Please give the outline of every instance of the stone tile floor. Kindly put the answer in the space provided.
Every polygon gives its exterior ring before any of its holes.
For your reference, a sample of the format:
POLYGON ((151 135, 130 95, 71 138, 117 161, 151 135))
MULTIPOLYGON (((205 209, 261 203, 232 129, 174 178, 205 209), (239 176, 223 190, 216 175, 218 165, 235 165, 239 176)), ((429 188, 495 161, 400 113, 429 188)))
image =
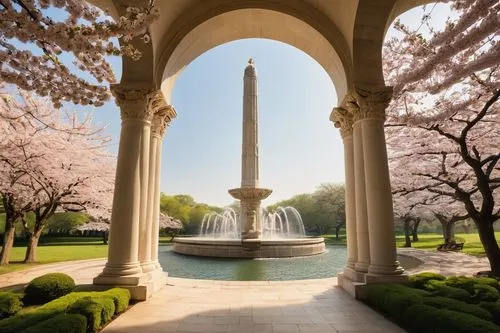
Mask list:
MULTIPOLYGON (((167 286, 147 301, 139 303, 115 320, 101 332, 107 333, 214 332, 236 332, 240 333, 259 332, 289 332, 372 333, 403 333, 404 331, 362 303, 354 300, 337 286, 337 278, 296 281, 259 281, 251 282, 229 281, 210 281, 174 278, 169 278, 167 286)), ((448 275, 469 275, 477 271, 488 269, 488 259, 474 257, 459 253, 447 253, 409 249, 398 249, 399 253, 416 257, 425 262, 409 272, 432 271, 448 275)), ((104 258, 44 265, 23 271, 0 275, 0 288, 10 288, 28 283, 34 278, 49 272, 63 272, 72 276, 78 284, 90 284, 93 277, 100 273, 105 263, 104 258)))
POLYGON ((119 333, 201 332, 248 333, 252 332, 267 333, 289 332, 370 333, 404 333, 405 331, 389 321, 362 303, 354 300, 336 285, 336 278, 281 282, 267 282, 212 281, 169 278, 167 286, 147 301, 136 305, 105 328, 102 333, 119 333))

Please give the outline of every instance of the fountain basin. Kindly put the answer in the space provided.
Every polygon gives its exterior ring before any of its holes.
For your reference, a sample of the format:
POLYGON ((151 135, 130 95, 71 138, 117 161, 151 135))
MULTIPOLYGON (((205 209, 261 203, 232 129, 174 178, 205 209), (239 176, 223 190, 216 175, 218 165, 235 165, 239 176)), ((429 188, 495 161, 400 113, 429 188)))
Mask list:
POLYGON ((325 245, 323 237, 313 237, 290 239, 250 239, 246 240, 236 239, 209 239, 205 237, 176 237, 173 241, 173 251, 186 255, 227 258, 283 258, 301 256, 309 256, 319 254, 325 252, 325 245))

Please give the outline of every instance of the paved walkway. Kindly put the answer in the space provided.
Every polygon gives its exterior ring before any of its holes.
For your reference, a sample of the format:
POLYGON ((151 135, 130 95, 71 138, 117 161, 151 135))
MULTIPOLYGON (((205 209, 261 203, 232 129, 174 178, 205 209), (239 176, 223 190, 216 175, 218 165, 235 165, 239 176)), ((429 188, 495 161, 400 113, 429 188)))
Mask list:
POLYGON ((210 281, 174 278, 169 278, 168 286, 145 302, 139 303, 104 329, 102 333, 123 333, 197 332, 272 333, 276 332, 345 333, 404 333, 405 331, 387 320, 364 304, 353 299, 336 285, 336 278, 315 280, 268 282, 210 281))
MULTIPOLYGON (((253 332, 274 332, 385 333, 405 333, 402 329, 393 324, 362 303, 354 300, 337 286, 337 278, 295 281, 260 281, 252 282, 230 281, 210 281, 174 278, 169 278, 168 285, 146 302, 140 302, 115 320, 103 330, 104 333, 217 332, 236 332, 240 333, 253 332)), ((464 274, 469 275, 480 270, 485 270, 489 267, 487 259, 474 257, 459 253, 446 253, 413 249, 398 249, 398 253, 418 258, 425 263, 408 272, 433 271, 448 275, 464 274)), ((100 273, 105 263, 104 258, 44 265, 23 271, 0 275, 0 288, 20 286, 27 283, 36 277, 49 272, 63 272, 72 276, 78 284, 90 284, 93 277, 100 273)))
POLYGON ((436 250, 430 251, 411 248, 398 248, 398 254, 407 255, 418 259, 422 261, 422 264, 408 271, 411 274, 423 272, 433 272, 442 274, 447 276, 456 275, 472 275, 479 271, 490 270, 489 260, 485 257, 477 257, 458 252, 441 252, 436 250))

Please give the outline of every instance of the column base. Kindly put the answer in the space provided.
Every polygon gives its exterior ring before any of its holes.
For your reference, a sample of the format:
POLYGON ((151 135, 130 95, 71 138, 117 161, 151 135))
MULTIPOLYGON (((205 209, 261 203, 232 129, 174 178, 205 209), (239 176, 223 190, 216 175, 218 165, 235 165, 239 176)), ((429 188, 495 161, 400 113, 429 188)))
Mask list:
POLYGON ((362 300, 367 299, 367 287, 366 283, 362 282, 353 281, 344 273, 339 273, 337 276, 338 286, 341 288, 354 298, 358 300, 362 300))
POLYGON ((340 287, 350 295, 358 300, 366 300, 367 298, 368 285, 373 284, 390 283, 405 284, 409 283, 408 274, 406 273, 398 275, 384 275, 362 274, 365 281, 356 281, 352 279, 345 272, 337 274, 338 286, 340 287))
POLYGON ((358 261, 355 265, 355 269, 357 272, 366 273, 368 272, 369 264, 370 266, 369 262, 362 262, 358 261))
POLYGON ((151 272, 155 270, 157 268, 154 262, 150 261, 146 261, 148 262, 141 262, 140 267, 141 265, 142 272, 145 273, 151 272))
POLYGON ((390 283, 405 284, 409 283, 409 274, 407 273, 403 273, 396 275, 385 275, 369 273, 365 275, 365 280, 366 284, 373 284, 390 283))
POLYGON ((156 292, 163 288, 166 285, 168 274, 161 269, 161 267, 159 268, 147 273, 142 273, 129 276, 107 275, 104 272, 93 279, 93 284, 97 286, 113 286, 127 289, 130 291, 132 300, 143 301, 152 296, 156 292))
POLYGON ((365 280, 364 275, 365 277, 365 273, 357 271, 354 269, 350 267, 345 267, 343 271, 344 276, 350 280, 354 282, 364 282, 365 280))
POLYGON ((390 265, 379 265, 371 263, 368 268, 368 274, 377 275, 401 275, 404 271, 403 267, 401 267, 398 261, 395 261, 394 264, 390 265))

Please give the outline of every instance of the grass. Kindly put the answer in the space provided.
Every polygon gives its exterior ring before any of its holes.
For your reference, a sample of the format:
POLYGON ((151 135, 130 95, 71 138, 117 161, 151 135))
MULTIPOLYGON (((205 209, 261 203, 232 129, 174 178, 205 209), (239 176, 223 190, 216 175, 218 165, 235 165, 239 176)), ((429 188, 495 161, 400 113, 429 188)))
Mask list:
MULTIPOLYGON (((0 274, 4 274, 12 272, 27 269, 42 264, 52 263, 65 261, 90 259, 107 257, 107 245, 103 244, 101 237, 42 237, 37 251, 38 264, 24 264, 23 262, 26 250, 26 244, 22 241, 16 241, 15 247, 12 249, 11 262, 8 266, 0 266, 0 274)), ((171 237, 167 236, 160 238, 160 245, 169 244, 171 237)))
MULTIPOLYGON (((485 256, 484 249, 477 233, 471 233, 467 234, 463 233, 456 233, 455 237, 457 242, 465 242, 462 252, 468 254, 478 256, 485 256)), ((437 246, 443 243, 443 237, 441 234, 431 233, 426 234, 419 234, 419 242, 412 242, 412 247, 414 248, 426 250, 435 250, 437 246)), ((329 245, 346 245, 346 241, 345 234, 339 235, 339 239, 337 240, 334 234, 321 235, 325 238, 325 243, 329 245)), ((396 235, 397 247, 403 247, 404 243, 404 235, 396 235)), ((495 232, 496 238, 500 245, 500 231, 495 232)))
MULTIPOLYGON (((477 256, 485 256, 484 249, 477 233, 471 233, 467 234, 461 233, 455 233, 456 243, 464 242, 464 247, 462 251, 464 253, 477 256)), ((437 246, 443 243, 443 239, 442 235, 433 233, 431 234, 419 234, 419 242, 412 242, 412 247, 419 249, 430 250, 435 250, 437 246)), ((402 247, 404 244, 404 235, 396 235, 397 247, 402 247)), ((497 241, 500 241, 500 232, 495 232, 495 234, 497 241)))

